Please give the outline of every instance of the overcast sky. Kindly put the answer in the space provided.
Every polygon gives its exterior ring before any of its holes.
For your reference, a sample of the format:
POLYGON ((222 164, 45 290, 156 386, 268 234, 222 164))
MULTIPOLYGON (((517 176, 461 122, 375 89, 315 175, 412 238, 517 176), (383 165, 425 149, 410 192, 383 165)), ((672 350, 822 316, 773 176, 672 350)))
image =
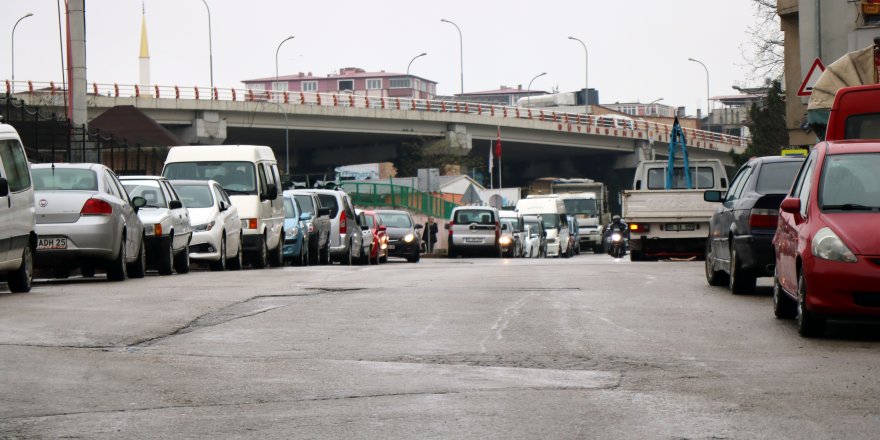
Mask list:
MULTIPOLYGON (((413 62, 411 73, 438 82, 439 95, 459 92, 459 36, 454 26, 440 21, 442 17, 457 23, 463 34, 465 91, 491 90, 503 85, 525 87, 534 76, 546 71, 546 75, 534 81, 532 89, 570 91, 584 87, 585 59, 582 45, 566 38, 571 35, 583 40, 589 49, 589 86, 599 90, 601 103, 651 101, 661 97, 666 105, 686 106, 689 114, 706 104, 706 73, 700 65, 687 60, 690 56, 705 63, 710 73, 710 95, 734 94, 731 85, 751 85, 742 53, 748 42, 746 27, 754 21, 752 0, 632 0, 624 1, 564 0, 552 2, 511 0, 377 1, 209 0, 213 33, 214 83, 219 87, 242 87, 241 80, 274 75, 276 47, 289 34, 296 37, 282 46, 278 60, 281 75, 303 71, 322 76, 349 65, 372 71, 404 72, 411 58, 425 51, 429 54, 413 62)), ((145 0, 151 63, 151 81, 161 85, 210 85, 207 11, 201 0, 145 0)), ((0 17, 0 78, 11 77, 10 33, 17 19, 30 11, 35 15, 22 21, 15 32, 15 75, 17 80, 58 81, 61 77, 57 0, 0 0, 3 12, 0 17)), ((131 84, 137 82, 141 10, 141 0, 86 0, 88 82, 131 84)))

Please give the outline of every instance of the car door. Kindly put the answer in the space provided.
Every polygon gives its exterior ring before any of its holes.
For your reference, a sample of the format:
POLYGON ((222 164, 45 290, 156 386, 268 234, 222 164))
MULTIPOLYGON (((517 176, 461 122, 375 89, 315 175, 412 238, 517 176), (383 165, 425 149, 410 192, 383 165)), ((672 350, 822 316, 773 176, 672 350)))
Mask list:
POLYGON ((363 253, 363 236, 357 216, 349 198, 346 194, 341 197, 343 205, 342 209, 345 209, 346 213, 346 222, 348 234, 352 244, 356 248, 352 255, 359 256, 363 253))
POLYGON ((0 262, 20 258, 23 249, 28 243, 30 232, 34 230, 34 202, 33 187, 25 152, 20 142, 16 139, 8 139, 0 141, 0 176, 7 180, 8 193, 0 199, 0 224, 4 230, 0 235, 0 262))
POLYGON ((215 200, 217 204, 218 214, 218 221, 223 224, 226 236, 227 250, 227 254, 235 251, 239 247, 241 223, 237 213, 237 209, 233 206, 226 193, 219 184, 213 184, 211 189, 215 200), (221 204, 225 206, 225 210, 220 209, 221 204))
POLYGON ((179 196, 169 182, 162 180, 159 183, 168 201, 179 201, 182 207, 174 209, 169 209, 172 222, 172 226, 175 232, 173 239, 173 249, 177 250, 182 249, 188 245, 192 231, 188 210, 183 204, 179 196))
POLYGON ((800 199, 801 209, 799 213, 789 213, 780 211, 776 235, 773 241, 776 251, 776 268, 779 281, 783 288, 789 292, 796 292, 797 286, 797 274, 796 261, 798 253, 799 236, 801 227, 805 224, 809 210, 809 200, 813 191, 812 186, 813 176, 817 160, 817 154, 815 148, 808 157, 800 171, 789 197, 800 199))
POLYGON ((725 261, 730 261, 730 236, 735 217, 735 212, 738 208, 740 198, 747 181, 753 170, 752 166, 747 164, 742 167, 736 175, 724 200, 722 205, 717 212, 717 216, 713 216, 711 221, 710 228, 714 240, 714 254, 716 258, 725 261))
POLYGON ((126 238, 126 254, 130 260, 136 258, 143 235, 143 225, 131 204, 129 196, 127 192, 115 174, 110 170, 104 167, 104 186, 103 192, 112 196, 119 211, 121 225, 127 228, 126 238))

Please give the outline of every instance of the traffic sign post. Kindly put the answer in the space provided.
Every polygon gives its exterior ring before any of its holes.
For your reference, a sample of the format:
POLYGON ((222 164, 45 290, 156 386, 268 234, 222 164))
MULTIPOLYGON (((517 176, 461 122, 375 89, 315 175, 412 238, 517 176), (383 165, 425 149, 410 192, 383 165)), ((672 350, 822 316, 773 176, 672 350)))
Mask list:
POLYGON ((811 95, 813 88, 821 75, 825 71, 825 66, 819 58, 816 58, 804 79, 797 93, 797 96, 806 97, 811 95))

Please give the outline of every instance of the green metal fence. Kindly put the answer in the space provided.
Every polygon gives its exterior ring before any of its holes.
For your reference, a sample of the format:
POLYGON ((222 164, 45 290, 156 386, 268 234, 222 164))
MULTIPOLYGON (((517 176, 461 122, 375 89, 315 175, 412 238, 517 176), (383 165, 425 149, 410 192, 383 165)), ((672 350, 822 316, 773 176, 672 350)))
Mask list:
POLYGON ((363 207, 401 209, 419 213, 436 218, 450 218, 452 211, 456 204, 434 195, 422 192, 410 187, 383 183, 362 183, 341 183, 342 189, 351 196, 353 202, 356 206, 363 207))

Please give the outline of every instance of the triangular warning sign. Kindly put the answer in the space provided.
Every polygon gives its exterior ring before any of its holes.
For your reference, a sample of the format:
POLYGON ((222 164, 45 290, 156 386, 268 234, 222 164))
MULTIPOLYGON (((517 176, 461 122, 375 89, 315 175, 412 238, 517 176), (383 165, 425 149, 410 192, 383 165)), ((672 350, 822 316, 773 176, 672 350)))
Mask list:
POLYGON ((826 68, 819 58, 816 58, 803 81, 797 93, 797 96, 811 96, 813 88, 821 75, 826 68))

